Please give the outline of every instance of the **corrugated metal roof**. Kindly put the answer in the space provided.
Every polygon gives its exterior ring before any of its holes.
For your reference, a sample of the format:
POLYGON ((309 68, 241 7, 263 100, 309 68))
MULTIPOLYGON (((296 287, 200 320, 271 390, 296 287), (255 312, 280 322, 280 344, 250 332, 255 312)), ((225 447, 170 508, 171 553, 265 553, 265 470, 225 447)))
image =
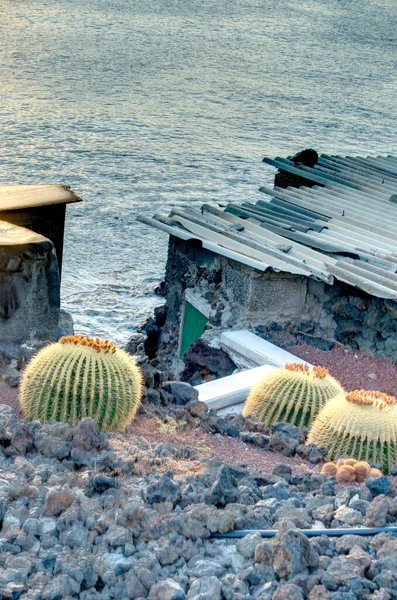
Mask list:
POLYGON ((265 194, 256 204, 244 203, 231 203, 223 210, 216 206, 205 205, 200 209, 173 210, 169 216, 156 214, 152 219, 138 216, 139 220, 183 239, 198 239, 209 249, 261 270, 271 269, 314 277, 332 283, 334 277, 378 297, 397 300, 397 157, 347 157, 320 155, 317 166, 307 167, 279 157, 275 159, 265 158, 264 162, 294 175, 299 175, 316 184, 312 187, 288 188, 259 188, 265 194))

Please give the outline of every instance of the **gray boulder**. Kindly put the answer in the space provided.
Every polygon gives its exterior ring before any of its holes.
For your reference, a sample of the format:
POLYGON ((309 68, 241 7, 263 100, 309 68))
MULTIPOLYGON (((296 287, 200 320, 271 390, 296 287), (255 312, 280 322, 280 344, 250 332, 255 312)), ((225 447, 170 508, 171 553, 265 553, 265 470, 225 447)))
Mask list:
POLYGON ((365 522, 365 527, 382 527, 386 526, 388 520, 389 506, 389 500, 383 495, 378 495, 370 504, 367 509, 366 513, 365 522))
POLYGON ((278 463, 273 469, 272 474, 276 476, 281 477, 287 481, 289 483, 290 483, 292 476, 292 469, 290 465, 283 463, 278 463))
POLYGON ((107 434, 99 429, 97 425, 93 419, 88 417, 81 420, 74 429, 73 436, 73 447, 88 452, 107 450, 109 447, 109 442, 107 434))
POLYGON ((117 576, 126 572, 132 567, 132 560, 124 555, 117 553, 108 553, 103 556, 103 560, 106 566, 117 576))
POLYGON ((149 596, 149 600, 186 600, 186 595, 184 591, 181 586, 177 582, 172 579, 167 579, 156 584, 151 588, 149 596))
POLYGON ((220 470, 218 478, 211 487, 205 494, 204 499, 207 504, 213 504, 216 506, 226 506, 228 503, 237 502, 241 494, 238 488, 234 483, 231 476, 229 466, 223 465, 220 470))
POLYGON ((273 568, 278 576, 285 579, 300 573, 309 567, 317 567, 319 563, 319 555, 312 547, 307 537, 290 523, 283 523, 278 533, 275 538, 273 568))
POLYGON ((149 485, 147 489, 146 496, 147 501, 149 504, 153 504, 167 501, 176 504, 179 500, 181 496, 180 485, 173 481, 173 474, 169 471, 157 481, 149 485))
POLYGON ((258 533, 251 533, 238 540, 236 544, 238 550, 243 557, 250 559, 254 557, 257 546, 262 542, 262 536, 258 533))
POLYGON ((201 577, 197 579, 191 584, 187 597, 188 600, 220 600, 221 596, 221 586, 220 582, 218 578, 214 576, 207 577, 201 577))
POLYGON ((31 428, 27 424, 19 422, 10 424, 7 429, 6 427, 8 439, 4 451, 7 456, 23 456, 33 448, 34 435, 31 428))
POLYGON ((277 590, 276 590, 272 597, 272 600, 304 600, 303 592, 302 592, 301 588, 296 585, 291 583, 282 586, 277 590))
POLYGON ((251 443, 256 446, 261 448, 265 448, 265 449, 269 447, 270 440, 269 436, 263 434, 258 432, 240 432, 240 438, 242 441, 251 443))
POLYGON ((188 383, 177 381, 170 381, 163 384, 163 390, 172 395, 174 403, 178 405, 185 405, 191 402, 197 401, 199 397, 198 391, 188 383))
POLYGON ((390 489, 392 484, 387 476, 382 476, 377 478, 369 478, 365 480, 365 484, 371 493, 374 498, 382 494, 386 494, 390 489))
POLYGON ((360 591, 362 586, 362 581, 363 569, 359 566, 350 561, 346 557, 342 556, 333 558, 326 572, 322 577, 321 581, 325 586, 325 587, 331 591, 335 591, 340 586, 345 586, 355 590, 360 591))
POLYGON ((274 451, 279 452, 286 456, 290 456, 294 454, 297 448, 299 443, 295 437, 291 437, 282 431, 275 431, 270 437, 269 444, 270 448, 274 451))

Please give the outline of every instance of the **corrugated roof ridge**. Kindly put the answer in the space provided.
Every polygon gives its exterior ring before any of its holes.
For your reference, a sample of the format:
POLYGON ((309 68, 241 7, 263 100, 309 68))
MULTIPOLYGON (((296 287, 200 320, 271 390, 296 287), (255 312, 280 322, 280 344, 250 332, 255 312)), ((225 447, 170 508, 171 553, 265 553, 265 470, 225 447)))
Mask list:
POLYGON ((140 221, 187 240, 192 238, 200 240, 204 247, 262 270, 271 267, 275 270, 284 270, 332 280, 332 275, 375 296, 397 300, 397 243, 394 236, 397 231, 397 207, 388 200, 397 192, 397 159, 393 157, 342 157, 323 154, 319 158, 319 165, 313 168, 296 165, 286 158, 264 159, 266 163, 314 182, 314 187, 260 189, 272 199, 270 201, 259 200, 257 204, 231 202, 224 211, 206 204, 201 211, 191 208, 174 210, 169 217, 157 214, 153 218, 137 217, 140 221))
MULTIPOLYGON (((322 279, 328 279, 328 275, 324 269, 319 268, 315 265, 310 265, 306 259, 300 259, 292 256, 265 242, 246 232, 246 230, 238 231, 231 227, 227 227, 227 223, 220 223, 208 217, 193 209, 186 209, 184 210, 176 209, 171 212, 171 216, 181 222, 186 227, 186 221, 190 221, 199 227, 206 227, 215 234, 223 236, 232 240, 238 244, 244 244, 252 250, 267 254, 280 261, 294 266, 304 271, 308 271, 312 274, 322 279)), ((190 231, 195 229, 190 226, 190 231)))

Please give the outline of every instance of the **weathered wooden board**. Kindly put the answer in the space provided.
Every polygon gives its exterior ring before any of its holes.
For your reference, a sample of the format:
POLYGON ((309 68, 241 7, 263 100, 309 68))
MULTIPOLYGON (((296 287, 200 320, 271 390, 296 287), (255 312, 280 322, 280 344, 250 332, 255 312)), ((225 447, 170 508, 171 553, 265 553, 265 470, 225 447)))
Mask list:
POLYGON ((49 184, 45 185, 0 185, 0 211, 18 210, 28 208, 58 204, 65 204, 82 201, 70 188, 64 185, 54 184, 49 184))
POLYGON ((0 221, 0 248, 5 247, 17 247, 19 248, 33 244, 40 244, 50 242, 45 237, 37 233, 11 223, 3 221, 0 221))
POLYGON ((64 230, 66 204, 82 201, 69 187, 62 185, 9 185, 0 187, 0 220, 8 222, 33 231, 52 241, 55 247, 60 274, 62 269, 64 230))

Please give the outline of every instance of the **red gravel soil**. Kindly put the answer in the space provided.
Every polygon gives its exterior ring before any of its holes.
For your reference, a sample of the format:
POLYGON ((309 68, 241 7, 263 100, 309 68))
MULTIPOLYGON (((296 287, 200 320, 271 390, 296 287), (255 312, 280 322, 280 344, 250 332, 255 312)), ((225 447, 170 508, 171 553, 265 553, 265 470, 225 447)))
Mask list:
POLYGON ((8 386, 5 382, 0 382, 0 404, 5 404, 13 408, 20 417, 21 413, 19 408, 18 393, 18 388, 8 386))
POLYGON ((376 390, 397 397, 397 365, 389 360, 372 356, 362 351, 355 350, 336 344, 332 350, 326 351, 318 349, 304 342, 300 341, 298 345, 287 347, 288 351, 312 364, 326 367, 333 376, 338 379, 347 391, 358 389, 376 390))
POLYGON ((213 435, 209 434, 205 434, 208 446, 213 454, 219 457, 229 464, 236 465, 240 465, 244 464, 252 467, 256 467, 259 471, 266 473, 272 472, 273 468, 280 463, 287 464, 291 466, 293 473, 316 471, 321 469, 308 463, 297 457, 287 457, 277 452, 270 451, 254 447, 250 444, 246 444, 239 439, 235 438, 224 437, 219 434, 213 435))
POLYGON ((279 453, 254 447, 252 444, 247 444, 237 438, 233 438, 216 434, 204 433, 199 429, 193 430, 189 428, 169 428, 158 419, 150 418, 140 414, 128 427, 123 437, 130 435, 147 442, 156 444, 168 442, 178 447, 188 446, 196 449, 202 459, 207 456, 217 456, 229 464, 236 465, 244 464, 255 467, 264 472, 271 472, 275 465, 280 463, 289 464, 294 472, 305 472, 319 469, 297 457, 286 457, 279 453))

